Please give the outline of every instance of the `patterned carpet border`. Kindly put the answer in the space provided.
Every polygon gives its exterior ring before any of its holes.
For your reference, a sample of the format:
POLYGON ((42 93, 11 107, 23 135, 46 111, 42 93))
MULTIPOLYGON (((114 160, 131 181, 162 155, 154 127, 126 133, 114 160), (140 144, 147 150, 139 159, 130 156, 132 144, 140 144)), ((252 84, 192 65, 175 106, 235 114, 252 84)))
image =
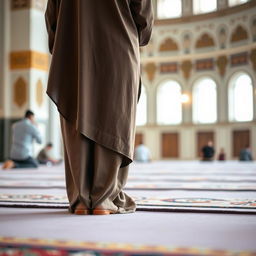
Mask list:
MULTIPOLYGON (((137 205, 137 210, 142 211, 172 211, 203 212, 214 212, 237 213, 239 212, 244 213, 252 213, 256 214, 256 199, 233 199, 202 198, 204 197, 198 198, 193 197, 181 198, 174 198, 166 196, 166 197, 134 197, 137 205)), ((0 194, 0 206, 6 207, 49 208, 68 208, 68 201, 65 195, 26 194, 0 194)))
POLYGON ((218 250, 194 248, 183 248, 159 246, 136 245, 132 244, 106 243, 84 242, 57 240, 35 239, 18 238, 4 237, 0 237, 0 255, 3 256, 13 255, 11 256, 22 255, 45 256, 55 256, 82 255, 87 256, 108 256, 112 255, 117 256, 135 256, 140 255, 163 256, 202 256, 200 255, 209 256, 256 256, 256 252, 244 251, 238 251, 218 250))
MULTIPOLYGON (((252 182, 248 183, 242 183, 236 182, 228 183, 222 182, 224 183, 210 182, 193 182, 189 183, 181 182, 128 182, 124 190, 183 190, 206 191, 256 191, 256 184, 252 182)), ((12 181, 0 180, 0 188, 19 188, 23 189, 32 188, 39 189, 56 188, 65 189, 65 182, 63 181, 20 181, 12 181)))

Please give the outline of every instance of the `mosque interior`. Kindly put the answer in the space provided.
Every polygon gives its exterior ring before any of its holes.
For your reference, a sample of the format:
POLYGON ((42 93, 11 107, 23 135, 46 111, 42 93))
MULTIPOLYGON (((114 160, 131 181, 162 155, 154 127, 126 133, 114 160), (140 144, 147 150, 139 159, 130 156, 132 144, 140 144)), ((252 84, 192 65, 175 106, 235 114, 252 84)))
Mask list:
MULTIPOLYGON (((256 162, 238 162, 239 152, 249 145, 254 161, 256 154, 256 0, 152 0, 154 7, 154 25, 151 39, 148 45, 140 48, 142 89, 137 109, 135 147, 142 143, 148 147, 151 153, 152 163, 132 163, 126 190, 137 201, 137 211, 133 214, 102 216, 77 216, 68 214, 64 177, 64 165, 54 166, 40 166, 38 170, 0 170, 0 255, 256 255, 256 162), (201 163, 201 148, 212 140, 216 154, 213 162, 201 163), (226 161, 219 162, 216 157, 221 150, 225 151, 226 161)), ((49 53, 44 14, 47 0, 0 0, 0 163, 9 158, 13 123, 22 118, 27 109, 33 109, 44 144, 50 142, 54 144, 51 154, 56 159, 63 158, 63 151, 59 115, 56 107, 46 95, 47 81, 51 57, 49 53)), ((35 143, 33 149, 35 157, 42 146, 35 143)))

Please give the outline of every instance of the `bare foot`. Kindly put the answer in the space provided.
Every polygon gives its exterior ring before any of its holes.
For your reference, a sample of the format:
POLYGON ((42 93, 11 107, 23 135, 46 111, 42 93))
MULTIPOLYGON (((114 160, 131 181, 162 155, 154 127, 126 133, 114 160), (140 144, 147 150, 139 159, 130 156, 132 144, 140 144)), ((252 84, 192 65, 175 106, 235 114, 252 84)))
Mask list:
POLYGON ((5 161, 2 167, 2 169, 8 170, 6 169, 12 169, 15 165, 13 161, 12 160, 8 160, 6 161, 5 161))

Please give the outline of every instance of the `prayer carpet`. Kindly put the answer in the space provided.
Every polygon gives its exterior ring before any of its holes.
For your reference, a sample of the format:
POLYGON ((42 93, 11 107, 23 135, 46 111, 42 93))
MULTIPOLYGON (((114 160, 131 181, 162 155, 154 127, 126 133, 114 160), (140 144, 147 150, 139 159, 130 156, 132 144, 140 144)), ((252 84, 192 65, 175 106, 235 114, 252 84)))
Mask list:
MULTIPOLYGON (((216 163, 184 162, 181 163, 177 162, 162 161, 164 162, 155 162, 144 164, 140 164, 136 163, 131 165, 127 184, 125 189, 130 190, 171 190, 204 191, 256 191, 256 168, 254 164, 244 164, 229 162, 220 164, 216 163)), ((9 188, 32 189, 32 188, 41 189, 56 188, 65 189, 64 165, 51 167, 41 166, 37 169, 15 169, 7 171, 0 171, 0 188, 9 188)))
MULTIPOLYGON (((187 198, 156 197, 155 197, 134 197, 137 205, 137 210, 146 211, 176 211, 215 212, 223 212, 234 213, 238 212, 245 213, 256 213, 256 199, 227 199, 205 198, 195 198, 191 197, 187 198)), ((28 194, 27 194, 0 194, 0 206, 30 207, 45 208, 68 208, 68 201, 65 195, 28 194)))
POLYGON ((107 243, 85 242, 58 240, 35 239, 17 238, 12 238, 0 237, 0 255, 19 255, 54 256, 82 255, 89 256, 137 256, 141 255, 162 256, 198 256, 202 255, 207 256, 255 256, 255 252, 239 251, 218 250, 195 248, 186 248, 158 246, 137 245, 131 244, 107 243))
MULTIPOLYGON (((212 191, 256 191, 256 182, 203 182, 205 181, 200 182, 196 181, 192 182, 184 182, 171 181, 173 182, 155 180, 147 181, 130 181, 128 180, 127 184, 124 189, 131 190, 189 190, 212 191)), ((0 188, 61 188, 65 189, 65 184, 64 180, 57 181, 55 180, 32 180, 34 179, 28 180, 22 180, 16 179, 18 180, 13 179, 7 180, 2 179, 0 182, 0 188)))

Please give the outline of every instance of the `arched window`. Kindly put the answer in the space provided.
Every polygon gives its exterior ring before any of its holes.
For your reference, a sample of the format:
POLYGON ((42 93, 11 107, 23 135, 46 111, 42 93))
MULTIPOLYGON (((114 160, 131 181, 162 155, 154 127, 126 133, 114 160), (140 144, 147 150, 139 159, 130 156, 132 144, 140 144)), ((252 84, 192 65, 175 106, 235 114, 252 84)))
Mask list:
POLYGON ((147 97, 145 87, 142 85, 140 98, 137 107, 136 121, 136 125, 145 125, 147 122, 147 97))
POLYGON ((177 124, 181 123, 182 119, 182 115, 181 88, 180 84, 175 81, 170 80, 160 85, 157 91, 157 123, 160 124, 177 124))
POLYGON ((229 0, 228 2, 229 6, 233 6, 241 4, 248 2, 248 0, 229 0))
POLYGON ((194 14, 198 14, 212 12, 217 10, 217 0, 209 0, 211 1, 203 0, 193 0, 193 12, 194 14))
POLYGON ((160 19, 165 19, 172 18, 181 17, 182 13, 182 5, 181 0, 158 0, 157 5, 157 17, 160 19))
POLYGON ((230 120, 233 121, 251 121, 253 118, 253 89, 252 80, 248 74, 244 73, 237 73, 232 77, 230 81, 229 102, 229 108, 230 120))
POLYGON ((213 123, 217 121, 217 102, 216 83, 210 78, 205 77, 199 80, 195 83, 193 91, 193 119, 195 123, 213 123))

